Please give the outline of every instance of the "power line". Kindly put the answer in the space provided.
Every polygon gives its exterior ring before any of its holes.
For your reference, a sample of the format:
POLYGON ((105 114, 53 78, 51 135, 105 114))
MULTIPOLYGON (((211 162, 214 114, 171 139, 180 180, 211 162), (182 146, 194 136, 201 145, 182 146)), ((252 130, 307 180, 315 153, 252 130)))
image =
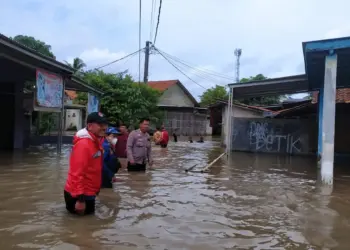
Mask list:
POLYGON ((177 70, 187 78, 194 83, 199 86, 206 90, 208 89, 206 88, 200 84, 195 81, 191 78, 175 65, 161 52, 156 48, 154 48, 163 58, 177 70))
POLYGON ((151 41, 153 36, 154 26, 154 15, 156 7, 156 3, 154 2, 157 0, 152 0, 151 14, 150 27, 150 36, 149 40, 151 41))
MULTIPOLYGON (((142 15, 142 4, 142 0, 139 0, 139 51, 141 51, 141 25, 142 19, 141 21, 142 15)), ((141 52, 139 55, 139 84, 141 81, 141 52)))
POLYGON ((120 61, 136 54, 142 51, 142 49, 139 50, 134 52, 123 57, 113 61, 101 66, 95 68, 95 70, 98 70, 105 67, 120 61))
MULTIPOLYGON (((196 68, 190 66, 169 56, 167 57, 171 58, 174 61, 180 64, 181 64, 182 67, 188 69, 186 70, 190 69, 192 71, 191 73, 201 78, 206 80, 215 82, 219 85, 225 84, 226 86, 227 82, 224 83, 220 80, 211 74, 196 68)), ((230 82, 233 81, 231 78, 230 82)), ((229 80, 224 80, 227 81, 229 80)), ((164 53, 163 51, 162 53, 164 53)))
MULTIPOLYGON (((197 77, 198 77, 207 81, 214 82, 218 85, 222 85, 223 83, 219 81, 220 80, 214 78, 214 77, 210 75, 206 75, 202 72, 197 70, 194 68, 189 67, 186 65, 181 64, 181 61, 179 64, 179 61, 175 60, 175 59, 168 56, 167 55, 168 59, 171 59, 176 66, 177 64, 177 67, 184 70, 184 71, 188 71, 191 70, 191 74, 192 74, 197 77)), ((166 55, 165 53, 161 51, 161 53, 163 53, 166 55)))
POLYGON ((156 29, 155 34, 153 45, 155 45, 157 37, 159 25, 160 19, 161 10, 162 4, 162 0, 160 0, 159 6, 158 17, 156 29))
POLYGON ((232 77, 227 76, 211 70, 198 68, 198 67, 191 66, 190 63, 186 62, 185 61, 167 53, 158 49, 158 51, 160 51, 164 54, 176 61, 177 61, 182 64, 194 70, 202 72, 208 75, 210 75, 222 78, 230 81, 234 81, 234 78, 232 77))

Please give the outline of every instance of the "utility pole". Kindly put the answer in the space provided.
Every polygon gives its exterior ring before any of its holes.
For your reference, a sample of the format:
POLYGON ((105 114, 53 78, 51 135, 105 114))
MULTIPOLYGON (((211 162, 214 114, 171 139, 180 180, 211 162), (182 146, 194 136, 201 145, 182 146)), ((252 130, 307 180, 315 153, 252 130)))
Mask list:
POLYGON ((239 80, 240 70, 240 58, 242 53, 242 49, 236 49, 234 52, 234 53, 236 57, 236 83, 238 83, 240 79, 239 80))
POLYGON ((144 71, 144 83, 146 84, 148 83, 148 79, 149 63, 150 47, 151 42, 150 41, 146 41, 145 54, 144 71))

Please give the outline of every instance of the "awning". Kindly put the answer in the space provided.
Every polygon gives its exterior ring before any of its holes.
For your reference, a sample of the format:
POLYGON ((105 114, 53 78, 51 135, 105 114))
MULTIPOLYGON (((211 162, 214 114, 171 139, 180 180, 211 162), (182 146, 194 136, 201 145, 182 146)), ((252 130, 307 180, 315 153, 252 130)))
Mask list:
POLYGON ((254 97, 274 95, 293 94, 307 92, 309 91, 309 87, 307 77, 304 73, 303 75, 297 75, 278 78, 267 79, 260 81, 254 81, 243 83, 234 83, 229 85, 233 92, 233 99, 238 99, 254 97))

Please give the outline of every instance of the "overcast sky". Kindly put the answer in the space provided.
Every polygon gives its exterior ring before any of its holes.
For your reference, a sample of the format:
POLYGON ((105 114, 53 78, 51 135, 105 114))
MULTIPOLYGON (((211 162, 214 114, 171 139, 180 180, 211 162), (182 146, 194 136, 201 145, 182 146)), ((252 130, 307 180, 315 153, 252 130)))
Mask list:
MULTIPOLYGON (((350 1, 342 0, 262 0, 163 0, 160 22, 156 47, 165 52, 201 69, 209 69, 234 79, 235 73, 234 68, 235 62, 234 53, 235 47, 243 50, 241 60, 241 78, 261 73, 269 77, 276 77, 304 73, 304 67, 301 42, 350 35, 350 1)), ((75 57, 81 57, 91 69, 138 50, 139 0, 101 0, 97 1, 77 0, 62 0, 58 1, 40 0, 0 0, 0 32, 8 36, 14 36, 20 34, 33 36, 51 45, 54 53, 59 61, 70 60, 75 57)), ((151 55, 149 80, 161 80, 180 79, 196 98, 205 90, 181 74, 159 55, 151 55)), ((230 82, 229 79, 213 76, 209 78, 188 68, 181 68, 195 81, 206 88, 220 84, 224 85, 230 82)), ((146 41, 150 39, 152 0, 142 0, 142 48, 146 41)), ((118 72, 128 69, 130 74, 138 81, 138 55, 105 68, 108 72, 118 72)), ((159 0, 155 0, 157 4, 155 18, 157 17, 159 0)), ((143 64, 141 71, 143 76, 143 64)))

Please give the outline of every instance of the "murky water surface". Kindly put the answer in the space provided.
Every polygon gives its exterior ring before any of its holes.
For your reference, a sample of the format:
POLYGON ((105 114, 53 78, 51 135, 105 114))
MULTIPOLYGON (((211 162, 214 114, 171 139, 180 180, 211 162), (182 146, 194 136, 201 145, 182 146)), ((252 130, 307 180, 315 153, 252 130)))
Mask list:
POLYGON ((222 151, 217 142, 207 142, 203 144, 171 143, 168 149, 154 148, 157 169, 143 174, 120 174, 121 181, 114 186, 114 190, 103 190, 99 198, 96 215, 87 217, 77 217, 66 214, 63 198, 63 187, 67 172, 68 146, 63 157, 57 158, 55 149, 43 148, 27 154, 1 155, 0 184, 0 249, 60 249, 64 250, 79 249, 202 249, 349 249, 350 242, 350 172, 342 169, 337 170, 333 192, 317 185, 317 170, 313 159, 295 157, 287 158, 269 155, 260 155, 237 153, 216 163, 209 174, 187 173, 183 170, 198 162, 198 168, 218 156, 222 151))

